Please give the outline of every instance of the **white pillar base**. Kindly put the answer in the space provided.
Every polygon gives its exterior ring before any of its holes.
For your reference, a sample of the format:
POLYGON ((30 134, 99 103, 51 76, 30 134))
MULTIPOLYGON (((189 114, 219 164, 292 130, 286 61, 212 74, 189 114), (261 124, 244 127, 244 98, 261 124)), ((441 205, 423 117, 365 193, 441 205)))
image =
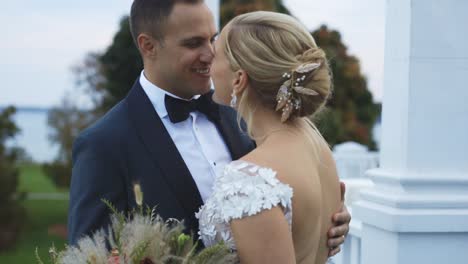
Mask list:
POLYGON ((365 233, 361 241, 363 250, 361 260, 361 264, 414 264, 418 263, 425 264, 461 264, 468 263, 468 233, 464 232, 441 233, 421 232, 400 232, 398 233, 390 232, 374 226, 364 224, 362 232, 365 233))
POLYGON ((361 192, 361 200, 354 203, 352 216, 362 221, 362 241, 361 264, 384 264, 445 263, 468 263, 468 175, 426 175, 389 172, 382 169, 375 169, 367 172, 375 184, 374 188, 368 189, 361 192))

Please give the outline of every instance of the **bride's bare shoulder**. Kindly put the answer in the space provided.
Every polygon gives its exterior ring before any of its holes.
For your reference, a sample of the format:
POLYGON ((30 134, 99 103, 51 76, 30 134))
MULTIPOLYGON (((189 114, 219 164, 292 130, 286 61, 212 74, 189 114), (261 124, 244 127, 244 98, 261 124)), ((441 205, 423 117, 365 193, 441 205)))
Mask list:
POLYGON ((258 147, 241 158, 241 160, 263 167, 276 168, 281 155, 279 154, 277 149, 273 149, 268 146, 263 145, 258 147))
POLYGON ((269 168, 275 171, 279 180, 286 182, 291 182, 288 178, 295 174, 296 170, 297 169, 292 161, 296 160, 302 155, 300 151, 294 150, 294 148, 290 146, 286 145, 270 145, 264 144, 241 158, 241 160, 245 161, 249 163, 257 165, 261 167, 269 168))

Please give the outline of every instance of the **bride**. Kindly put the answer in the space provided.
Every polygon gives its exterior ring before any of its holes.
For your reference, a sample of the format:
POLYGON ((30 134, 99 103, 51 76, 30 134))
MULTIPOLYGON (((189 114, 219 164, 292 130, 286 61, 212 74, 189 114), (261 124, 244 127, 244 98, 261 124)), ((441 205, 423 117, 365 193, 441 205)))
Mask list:
POLYGON ((239 118, 245 120, 247 132, 256 142, 257 148, 242 158, 229 164, 222 175, 216 179, 213 194, 197 214, 200 224, 200 236, 207 247, 221 240, 238 253, 241 263, 324 263, 328 260, 327 231, 331 225, 331 215, 340 209, 340 186, 332 154, 326 142, 308 118, 319 112, 326 102, 331 92, 331 77, 324 51, 319 48, 306 28, 289 15, 260 11, 242 15, 235 18, 224 28, 215 44, 215 57, 211 71, 214 84, 216 88, 213 98, 217 103, 230 105, 238 110, 239 118))

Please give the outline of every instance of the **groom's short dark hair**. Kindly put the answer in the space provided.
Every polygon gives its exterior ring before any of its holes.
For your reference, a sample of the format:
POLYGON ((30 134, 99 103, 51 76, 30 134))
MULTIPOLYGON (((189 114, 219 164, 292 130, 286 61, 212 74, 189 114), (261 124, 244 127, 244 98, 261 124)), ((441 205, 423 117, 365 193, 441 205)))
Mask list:
POLYGON ((131 9, 129 21, 130 23, 130 30, 134 41, 137 47, 138 47, 137 39, 139 34, 143 33, 147 33, 161 42, 164 40, 164 28, 168 18, 172 11, 175 4, 178 3, 184 3, 195 4, 203 2, 203 0, 134 0, 131 9))

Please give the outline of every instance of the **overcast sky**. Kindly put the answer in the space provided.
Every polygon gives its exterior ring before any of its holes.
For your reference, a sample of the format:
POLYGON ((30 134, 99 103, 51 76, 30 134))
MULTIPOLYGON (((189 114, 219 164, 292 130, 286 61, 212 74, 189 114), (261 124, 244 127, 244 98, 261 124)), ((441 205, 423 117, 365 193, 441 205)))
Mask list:
MULTIPOLYGON (((0 106, 6 105, 48 107, 58 104, 67 91, 72 91, 74 87, 74 79, 70 68, 82 60, 88 51, 102 51, 111 43, 113 35, 117 31, 120 18, 129 12, 132 0, 101 0, 97 1, 85 0, 78 1, 46 0, 39 1, 25 0, 23 1, 5 1, 0 11, 0 23, 2 30, 0 45, 0 106)), ((311 30, 318 28, 322 23, 341 32, 342 39, 349 49, 349 53, 358 57, 361 61, 362 71, 368 80, 368 85, 377 102, 382 99, 384 31, 384 0, 283 0, 292 13, 298 18, 311 30)))

